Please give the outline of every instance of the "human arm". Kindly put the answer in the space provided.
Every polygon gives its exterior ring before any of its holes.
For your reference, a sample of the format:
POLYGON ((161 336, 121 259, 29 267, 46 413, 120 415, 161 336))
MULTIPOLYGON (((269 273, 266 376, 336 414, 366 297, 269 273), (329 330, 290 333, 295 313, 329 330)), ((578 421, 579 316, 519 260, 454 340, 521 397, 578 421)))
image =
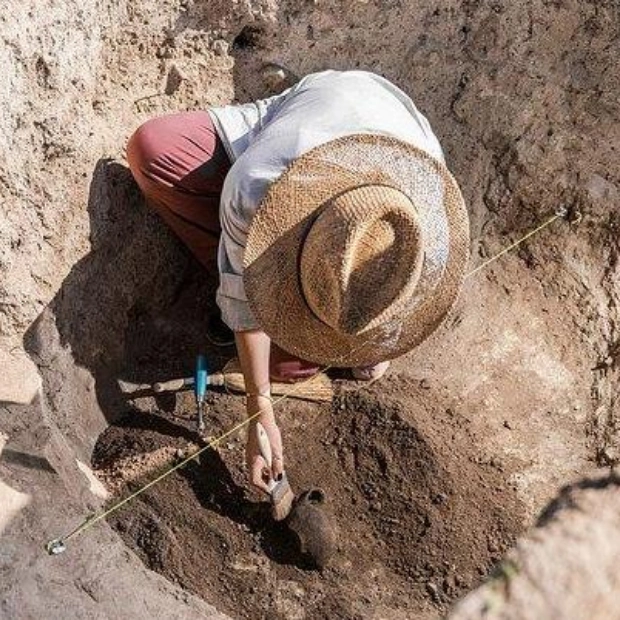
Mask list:
POLYGON ((283 454, 281 434, 276 422, 271 401, 269 369, 270 347, 270 339, 264 332, 258 329, 235 332, 235 339, 239 358, 246 386, 248 416, 252 416, 261 411, 259 415, 250 422, 246 450, 246 462, 251 483, 258 488, 268 493, 268 489, 265 480, 271 478, 277 479, 283 473, 283 454), (261 455, 257 440, 256 425, 257 421, 261 423, 265 430, 270 442, 272 450, 272 468, 270 472, 265 461, 261 455))

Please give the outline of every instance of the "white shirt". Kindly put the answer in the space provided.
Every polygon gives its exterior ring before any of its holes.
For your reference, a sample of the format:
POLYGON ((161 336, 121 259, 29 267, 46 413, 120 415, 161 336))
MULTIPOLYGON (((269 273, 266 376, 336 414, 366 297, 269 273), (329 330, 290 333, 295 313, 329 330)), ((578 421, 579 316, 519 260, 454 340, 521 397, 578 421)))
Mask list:
POLYGON ((359 133, 375 133, 390 136, 412 144, 443 162, 441 147, 428 122, 405 93, 384 78, 368 72, 358 71, 339 72, 330 70, 306 76, 293 87, 274 97, 246 104, 212 108, 208 110, 233 164, 225 180, 221 196, 220 217, 222 231, 218 252, 220 284, 216 297, 223 319, 232 330, 239 331, 259 328, 248 305, 243 283, 243 256, 250 223, 270 185, 283 173, 292 160, 315 147, 342 136, 359 133))

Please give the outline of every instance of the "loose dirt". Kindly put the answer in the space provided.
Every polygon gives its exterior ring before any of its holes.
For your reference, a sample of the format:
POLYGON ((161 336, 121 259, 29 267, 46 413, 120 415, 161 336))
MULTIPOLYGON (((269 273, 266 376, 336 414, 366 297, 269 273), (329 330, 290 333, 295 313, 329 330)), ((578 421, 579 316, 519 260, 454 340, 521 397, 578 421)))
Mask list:
MULTIPOLYGON (((361 391, 342 384, 333 406, 289 402, 280 416, 288 454, 287 470, 296 491, 319 485, 327 494, 326 510, 336 525, 339 551, 327 569, 316 572, 299 552, 296 538, 285 526, 271 521, 268 505, 247 488, 243 466, 243 437, 237 436, 216 451, 208 451, 111 517, 111 524, 149 567, 236 618, 428 618, 482 580, 522 528, 523 510, 509 477, 512 472, 482 459, 464 418, 437 405, 432 390, 398 374, 361 391)), ((92 461, 99 476, 120 494, 159 472, 165 460, 196 449, 199 441, 193 431, 191 394, 179 394, 174 412, 131 410, 98 438, 92 461)), ((241 398, 218 394, 209 411, 208 430, 216 436, 243 416, 241 398)))

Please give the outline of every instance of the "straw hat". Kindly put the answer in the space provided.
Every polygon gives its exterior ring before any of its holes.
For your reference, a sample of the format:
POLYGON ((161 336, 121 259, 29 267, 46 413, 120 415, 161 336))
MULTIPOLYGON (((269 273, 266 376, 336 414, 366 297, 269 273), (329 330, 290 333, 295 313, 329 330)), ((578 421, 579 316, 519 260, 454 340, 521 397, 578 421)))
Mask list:
POLYGON ((317 147, 298 157, 268 190, 251 223, 244 256, 244 283, 249 304, 263 330, 283 349, 308 361, 343 367, 372 364, 402 355, 423 341, 440 325, 455 301, 463 279, 468 255, 469 233, 467 212, 458 185, 444 164, 410 144, 383 135, 359 134, 336 139, 317 147))

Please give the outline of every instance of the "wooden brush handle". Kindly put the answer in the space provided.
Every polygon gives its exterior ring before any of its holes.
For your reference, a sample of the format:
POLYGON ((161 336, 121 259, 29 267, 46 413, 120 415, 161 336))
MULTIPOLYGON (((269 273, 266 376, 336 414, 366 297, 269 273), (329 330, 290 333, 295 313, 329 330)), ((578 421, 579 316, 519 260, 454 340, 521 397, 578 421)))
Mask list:
POLYGON ((126 381, 120 379, 116 381, 119 387, 119 388, 123 394, 133 394, 133 393, 151 389, 151 384, 139 384, 126 381))
POLYGON ((257 421, 256 426, 256 430, 259 448, 262 456, 266 463, 270 469, 272 465, 272 450, 269 439, 265 430, 261 423, 257 421))
MULTIPOLYGON (((271 469, 272 463, 272 450, 269 439, 265 430, 261 423, 257 421, 256 426, 256 430, 259 447, 262 456, 266 463, 268 468, 271 469)), ((270 494, 274 490, 277 484, 275 480, 270 475, 270 481, 267 483, 270 494)))

